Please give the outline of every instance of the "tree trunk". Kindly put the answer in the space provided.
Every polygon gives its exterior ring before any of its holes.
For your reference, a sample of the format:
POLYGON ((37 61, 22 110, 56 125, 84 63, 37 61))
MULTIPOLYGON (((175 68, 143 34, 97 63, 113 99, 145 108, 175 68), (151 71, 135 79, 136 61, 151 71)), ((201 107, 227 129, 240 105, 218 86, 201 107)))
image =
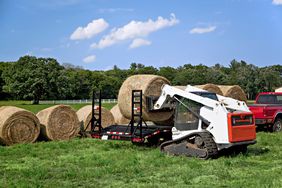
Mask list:
POLYGON ((33 104, 39 104, 39 97, 35 96, 34 97, 32 103, 33 104))

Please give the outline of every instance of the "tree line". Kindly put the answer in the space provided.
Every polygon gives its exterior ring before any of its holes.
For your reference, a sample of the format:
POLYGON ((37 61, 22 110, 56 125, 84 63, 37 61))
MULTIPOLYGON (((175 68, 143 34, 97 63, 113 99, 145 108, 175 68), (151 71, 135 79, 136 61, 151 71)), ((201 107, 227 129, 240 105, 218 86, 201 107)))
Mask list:
POLYGON ((115 65, 111 70, 101 71, 96 71, 85 70, 81 67, 65 63, 61 65, 55 58, 39 58, 32 56, 22 56, 15 62, 0 62, 0 99, 31 100, 37 104, 39 100, 50 99, 54 100, 59 99, 86 99, 90 98, 93 89, 101 89, 103 92, 103 98, 117 98, 118 90, 125 79, 129 76, 137 74, 153 74, 165 77, 174 85, 199 85, 209 83, 224 85, 239 85, 244 89, 249 99, 254 99, 257 93, 264 91, 272 91, 276 88, 282 86, 282 66, 278 65, 259 67, 243 61, 232 60, 228 66, 223 66, 219 64, 209 67, 202 64, 197 65, 185 64, 176 68, 167 66, 157 68, 152 66, 148 66, 138 63, 131 63, 130 69, 121 69, 115 65))

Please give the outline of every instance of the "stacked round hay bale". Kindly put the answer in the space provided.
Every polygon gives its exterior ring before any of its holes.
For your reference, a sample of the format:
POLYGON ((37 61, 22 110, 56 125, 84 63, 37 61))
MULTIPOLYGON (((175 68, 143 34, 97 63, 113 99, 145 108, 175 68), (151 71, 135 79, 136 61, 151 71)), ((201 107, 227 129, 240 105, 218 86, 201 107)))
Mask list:
POLYGON ((247 99, 246 95, 244 91, 240 86, 236 85, 219 85, 218 87, 220 88, 222 92, 225 97, 228 97, 239 100, 240 101, 245 101, 246 103, 247 99))
POLYGON ((125 118, 121 113, 119 108, 117 103, 110 111, 112 114, 114 118, 115 122, 115 124, 122 125, 128 125, 130 121, 130 119, 125 118))
MULTIPOLYGON (((89 131, 91 130, 91 126, 92 110, 92 105, 88 105, 79 109, 76 113, 78 117, 80 123, 83 124, 83 127, 88 129, 85 130, 89 131)), ((107 126, 113 125, 115 124, 115 120, 114 117, 110 111, 103 107, 101 109, 101 126, 104 128, 109 127, 107 126)), ((98 115, 95 114, 95 118, 98 118, 98 115)))
POLYGON ((0 144, 7 145, 11 145, 21 143, 30 143, 34 142, 38 138, 40 131, 40 124, 38 119, 32 112, 16 107, 8 106, 4 106, 0 108, 0 144))
POLYGON ((56 105, 51 107, 50 107, 38 112, 36 116, 37 116, 40 122, 41 126, 40 134, 40 138, 46 140, 67 140, 77 136, 80 129, 78 118, 75 111, 69 106, 65 105, 56 105))
POLYGON ((220 88, 216 85, 208 83, 209 84, 199 85, 194 86, 204 90, 215 93, 221 95, 223 95, 223 93, 220 88))
POLYGON ((172 115, 168 120, 157 122, 159 121, 157 121, 152 122, 156 125, 167 126, 173 126, 174 124, 174 115, 172 115))
POLYGON ((275 89, 275 92, 282 92, 282 87, 275 89))
POLYGON ((160 76, 152 75, 133 75, 135 76, 128 77, 123 83, 119 91, 118 98, 118 105, 122 115, 128 119, 131 119, 131 100, 132 90, 142 90, 143 92, 142 101, 143 99, 142 113, 143 111, 143 118, 145 121, 162 122, 167 120, 171 117, 173 112, 172 111, 168 112, 148 112, 146 109, 147 106, 146 101, 146 96, 154 96, 159 97, 161 94, 161 89, 164 84, 170 84, 170 82, 165 78, 160 76))

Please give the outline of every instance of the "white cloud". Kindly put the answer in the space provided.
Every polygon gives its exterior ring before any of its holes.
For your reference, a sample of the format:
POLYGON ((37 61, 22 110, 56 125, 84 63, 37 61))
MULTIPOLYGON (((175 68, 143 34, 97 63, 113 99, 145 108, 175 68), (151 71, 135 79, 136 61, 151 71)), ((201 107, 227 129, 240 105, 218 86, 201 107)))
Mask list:
POLYGON ((146 39, 136 38, 138 39, 134 39, 130 45, 129 47, 130 49, 137 48, 141 46, 146 46, 151 45, 151 41, 145 40, 146 39))
POLYGON ((282 0, 274 0, 271 2, 275 5, 282 5, 282 0))
POLYGON ((85 63, 91 63, 95 61, 96 60, 96 56, 95 55, 91 55, 86 57, 83 59, 84 64, 85 63))
POLYGON ((145 22, 139 21, 132 21, 122 27, 116 29, 116 28, 111 31, 111 33, 105 36, 97 43, 93 43, 90 47, 95 48, 103 49, 103 48, 111 46, 117 43, 125 40, 132 39, 139 37, 143 37, 147 36, 151 33, 164 28, 173 26, 179 23, 179 22, 178 18, 177 20, 174 14, 171 14, 171 16, 168 20, 162 17, 158 17, 156 21, 154 21, 150 19, 149 20, 145 22))
POLYGON ((215 31, 216 27, 217 26, 210 26, 208 27, 197 27, 190 30, 190 34, 202 34, 211 32, 215 31))
POLYGON ((85 27, 79 27, 71 34, 70 39, 73 40, 79 40, 92 38, 94 36, 102 32, 106 29, 107 29, 109 25, 104 19, 100 18, 101 19, 94 20, 91 22, 85 27))
POLYGON ((132 12, 135 10, 131 8, 108 8, 106 9, 99 9, 98 12, 101 13, 108 13, 123 12, 132 12))

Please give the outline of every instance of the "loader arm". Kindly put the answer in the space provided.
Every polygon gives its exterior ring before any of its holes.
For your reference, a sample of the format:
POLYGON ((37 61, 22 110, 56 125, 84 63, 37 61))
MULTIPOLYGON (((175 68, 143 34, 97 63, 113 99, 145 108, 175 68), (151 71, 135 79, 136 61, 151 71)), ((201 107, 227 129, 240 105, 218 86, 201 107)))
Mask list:
POLYGON ((202 105, 213 109, 223 104, 220 103, 220 102, 204 97, 188 92, 174 87, 169 85, 165 84, 162 89, 162 92, 159 98, 155 104, 154 107, 155 110, 157 110, 168 107, 172 107, 169 105, 171 105, 170 101, 171 99, 176 100, 178 100, 177 96, 178 96, 189 99, 198 103, 202 104, 202 105))
MULTIPOLYGON (((241 101, 228 97, 227 97, 217 94, 217 97, 219 101, 225 105, 225 107, 230 109, 235 110, 247 112, 251 112, 250 111, 245 102, 241 101)), ((188 84, 185 90, 185 91, 189 92, 198 91, 207 91, 190 85, 189 86, 188 84)))

